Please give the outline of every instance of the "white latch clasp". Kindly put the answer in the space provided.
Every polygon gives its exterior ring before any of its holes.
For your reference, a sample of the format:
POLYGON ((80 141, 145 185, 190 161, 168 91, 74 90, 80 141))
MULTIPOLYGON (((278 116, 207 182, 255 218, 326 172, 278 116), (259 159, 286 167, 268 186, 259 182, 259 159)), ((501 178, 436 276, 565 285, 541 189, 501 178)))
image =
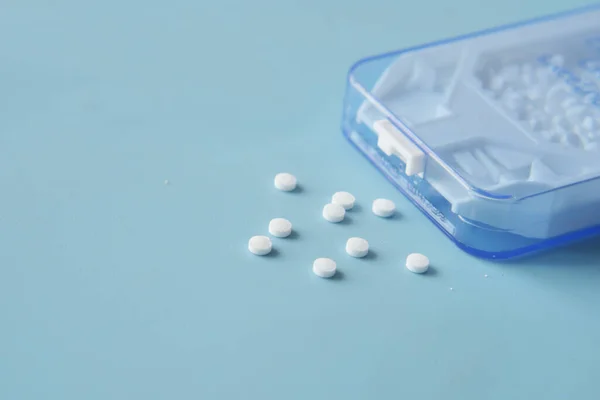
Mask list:
POLYGON ((378 146, 383 152, 389 156, 394 155, 401 159, 406 164, 405 173, 408 176, 419 174, 424 171, 425 155, 412 141, 407 138, 388 120, 379 120, 373 123, 373 128, 378 137, 378 146))

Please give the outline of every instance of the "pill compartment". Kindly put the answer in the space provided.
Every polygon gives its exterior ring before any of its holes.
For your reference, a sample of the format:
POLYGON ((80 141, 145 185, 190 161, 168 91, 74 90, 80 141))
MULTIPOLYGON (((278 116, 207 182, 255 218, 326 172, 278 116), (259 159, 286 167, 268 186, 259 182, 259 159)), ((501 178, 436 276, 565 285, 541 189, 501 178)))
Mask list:
POLYGON ((553 247, 600 233, 600 23, 600 7, 596 6, 559 15, 367 58, 356 63, 349 72, 342 125, 343 133, 357 149, 453 240, 466 251, 485 258, 509 258, 553 247))

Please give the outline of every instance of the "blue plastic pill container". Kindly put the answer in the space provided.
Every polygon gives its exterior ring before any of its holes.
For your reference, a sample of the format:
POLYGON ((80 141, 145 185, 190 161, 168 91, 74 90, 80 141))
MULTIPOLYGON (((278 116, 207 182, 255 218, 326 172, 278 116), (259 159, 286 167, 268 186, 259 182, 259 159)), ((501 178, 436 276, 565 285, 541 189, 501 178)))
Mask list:
POLYGON ((341 130, 349 141, 459 247, 476 256, 494 259, 505 259, 551 248, 600 233, 600 5, 588 8, 362 59, 350 69, 341 130))

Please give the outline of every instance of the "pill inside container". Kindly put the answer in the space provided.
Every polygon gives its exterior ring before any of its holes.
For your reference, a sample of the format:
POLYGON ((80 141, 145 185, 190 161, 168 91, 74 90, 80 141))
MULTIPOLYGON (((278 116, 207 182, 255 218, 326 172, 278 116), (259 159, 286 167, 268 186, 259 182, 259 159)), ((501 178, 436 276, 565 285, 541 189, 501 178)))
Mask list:
POLYGON ((524 23, 418 46, 360 60, 351 68, 344 105, 343 132, 352 144, 451 239, 464 250, 485 258, 510 258, 600 233, 600 24, 600 5, 524 23))

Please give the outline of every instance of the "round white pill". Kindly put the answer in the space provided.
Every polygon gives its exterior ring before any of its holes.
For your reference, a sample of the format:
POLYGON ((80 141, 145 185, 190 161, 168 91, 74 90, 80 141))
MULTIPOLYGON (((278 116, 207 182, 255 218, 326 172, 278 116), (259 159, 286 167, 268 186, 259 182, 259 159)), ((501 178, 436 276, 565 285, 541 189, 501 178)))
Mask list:
POLYGON ((580 122, 584 119, 587 108, 585 105, 575 105, 565 110, 565 113, 568 119, 572 124, 576 124, 580 122))
POLYGON ((540 133, 542 137, 550 142, 555 143, 559 142, 560 140, 560 136, 557 132, 545 130, 540 133))
POLYGON ((292 230, 292 225, 290 221, 286 219, 282 218, 275 218, 270 221, 268 228, 269 233, 273 236, 283 238, 287 237, 291 234, 292 230))
POLYGON ((563 82, 559 82, 551 87, 548 91, 546 95, 546 102, 545 109, 547 113, 553 115, 557 115, 563 112, 561 104, 566 98, 570 96, 570 87, 563 82))
POLYGON ((581 143, 581 142, 578 136, 570 133, 566 133, 561 139, 561 142, 567 146, 580 147, 581 143))
POLYGON ((544 85, 548 84, 552 82, 554 77, 551 69, 547 67, 543 66, 536 69, 535 73, 539 83, 542 85, 544 85))
POLYGON ((588 151, 597 151, 599 146, 597 142, 591 142, 587 144, 586 144, 584 148, 588 151))
POLYGON ((319 258, 314 261, 313 266, 313 272, 318 276, 322 278, 329 278, 333 276, 336 272, 336 263, 334 260, 327 258, 319 258))
POLYGON ((345 208, 340 205, 331 203, 324 206, 323 211, 323 216, 327 221, 335 223, 341 222, 345 216, 345 208))
POLYGON ((568 130, 569 126, 567 119, 560 115, 556 115, 551 119, 553 126, 557 129, 559 129, 568 130))
POLYGON ((332 203, 335 204, 341 205, 345 210, 349 210, 353 208, 354 206, 355 201, 355 197, 351 194, 347 192, 336 192, 332 197, 332 203))
POLYGON ((364 239, 357 237, 349 238, 346 244, 346 251, 349 255, 353 257, 360 258, 364 257, 368 254, 369 246, 368 242, 364 239))
POLYGON ((539 86, 533 86, 528 89, 527 89, 525 93, 528 98, 533 101, 536 101, 542 98, 544 94, 543 92, 543 88, 539 86))
POLYGON ((582 124, 583 128, 590 131, 594 130, 594 129, 596 126, 596 121, 591 116, 587 116, 583 119, 582 124))
POLYGON ((505 84, 505 82, 504 77, 500 75, 496 75, 491 79, 490 84, 490 89, 495 92, 497 93, 501 92, 505 84))
POLYGON ((526 86, 530 86, 534 84, 535 80, 534 72, 533 67, 531 64, 525 64, 521 66, 520 74, 522 75, 520 76, 522 83, 526 86))
POLYGON ((428 270, 429 266, 429 259, 425 255, 417 253, 409 254, 406 260, 406 268, 410 271, 414 273, 420 273, 418 274, 424 273, 428 270))
POLYGON ((386 199, 376 199, 373 203, 372 208, 372 212, 376 215, 380 217, 385 217, 383 218, 391 217, 395 212, 396 208, 394 202, 390 200, 386 199))
POLYGON ((525 101, 524 97, 521 93, 514 91, 507 91, 504 96, 504 103, 507 108, 513 111, 520 113, 525 107, 525 101))
POLYGON ((502 69, 500 73, 504 80, 508 82, 513 82, 517 80, 520 76, 520 66, 516 64, 509 64, 511 65, 507 65, 503 68, 502 69))
POLYGON ((528 122, 529 126, 532 131, 536 131, 540 129, 542 125, 541 121, 535 118, 531 118, 528 122))
POLYGON ((249 241, 248 248, 250 252, 256 255, 266 255, 270 253, 272 249, 272 245, 271 241, 268 237, 264 236, 253 236, 249 241))
POLYGON ((590 104, 594 103, 595 100, 597 95, 594 93, 589 93, 583 97, 583 100, 585 104, 590 104))
POLYGON ((574 97, 575 96, 571 96, 564 99, 561 104, 561 107, 563 107, 563 109, 567 110, 577 105, 579 102, 578 98, 574 97))
POLYGON ((297 184, 297 180, 295 176, 291 174, 287 173, 280 173, 275 176, 274 184, 276 188, 282 191, 292 191, 296 188, 297 184))
POLYGON ((550 64, 554 66, 561 67, 563 66, 565 61, 564 56, 563 56, 559 54, 554 54, 550 59, 550 64))

